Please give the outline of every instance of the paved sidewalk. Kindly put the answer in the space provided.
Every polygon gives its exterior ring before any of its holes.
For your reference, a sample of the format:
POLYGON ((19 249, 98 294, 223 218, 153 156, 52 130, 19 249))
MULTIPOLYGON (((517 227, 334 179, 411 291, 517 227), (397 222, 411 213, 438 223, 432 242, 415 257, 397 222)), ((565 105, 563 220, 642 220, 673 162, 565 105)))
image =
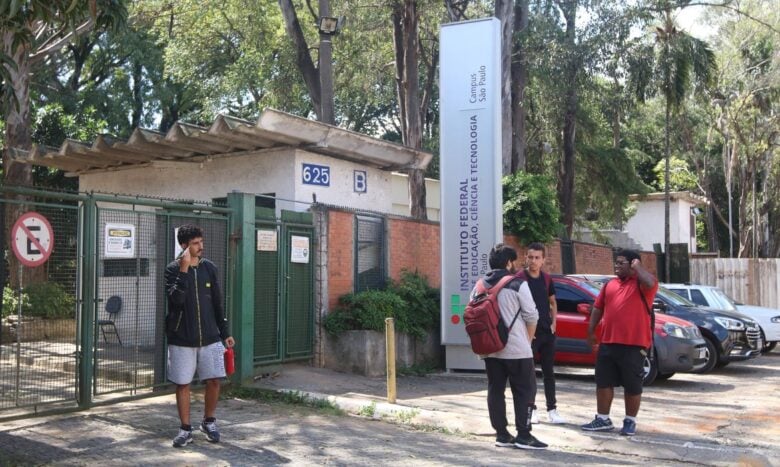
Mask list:
MULTIPOLYGON (((11 465, 310 465, 396 465, 400 462, 412 465, 501 465, 516 463, 536 465, 678 465, 692 463, 703 465, 776 465, 776 445, 758 443, 725 445, 674 425, 659 425, 649 420, 655 415, 644 412, 639 434, 630 440, 614 434, 585 434, 577 426, 592 417, 593 396, 589 375, 559 378, 560 412, 570 420, 568 425, 535 424, 534 435, 551 445, 548 451, 527 451, 494 447, 485 405, 485 375, 445 374, 399 378, 397 404, 385 404, 385 379, 368 378, 300 365, 286 365, 280 375, 257 380, 254 386, 281 391, 293 391, 317 398, 328 398, 350 413, 361 413, 362 417, 333 415, 303 407, 235 399, 221 401, 217 412, 224 442, 210 444, 202 433, 195 433, 195 443, 177 450, 170 445, 178 425, 174 397, 170 395, 94 408, 83 412, 7 422, 0 427, 0 466, 11 465)), ((202 395, 196 393, 192 411, 193 421, 202 414, 202 395)))

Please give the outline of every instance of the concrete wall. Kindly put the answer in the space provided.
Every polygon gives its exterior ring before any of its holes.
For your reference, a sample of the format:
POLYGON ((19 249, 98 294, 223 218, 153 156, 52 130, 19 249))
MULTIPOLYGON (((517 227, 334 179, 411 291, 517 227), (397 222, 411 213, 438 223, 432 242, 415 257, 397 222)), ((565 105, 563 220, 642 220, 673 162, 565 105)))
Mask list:
POLYGON ((216 157, 203 162, 159 161, 143 167, 85 174, 79 177, 80 190, 180 199, 207 201, 222 197, 234 190, 249 193, 274 193, 279 199, 276 204, 278 213, 282 209, 301 211, 308 210, 315 194, 319 203, 390 213, 392 209, 391 193, 392 189, 391 172, 370 167, 297 149, 285 148, 260 151, 234 156, 216 157), (303 167, 306 163, 330 167, 330 186, 316 186, 302 183, 303 167), (366 172, 366 193, 357 193, 354 189, 354 171, 366 172))
MULTIPOLYGON (((392 213, 401 216, 410 216, 409 200, 410 196, 408 182, 408 175, 402 173, 392 172, 392 213)), ((425 178, 426 190, 426 197, 427 219, 433 221, 439 221, 441 204, 440 197, 440 181, 435 179, 425 178)))
MULTIPOLYGON (((642 250, 652 251, 654 243, 664 244, 664 200, 644 200, 639 202, 636 214, 629 219, 625 227, 630 237, 640 244, 642 250)), ((689 252, 693 253, 697 252, 695 233, 691 228, 691 210, 695 205, 685 200, 677 199, 673 197, 670 203, 670 243, 686 243, 689 247, 689 252)))
MULTIPOLYGON (((355 373, 373 377, 386 375, 386 344, 384 332, 375 331, 347 331, 337 336, 325 335, 324 367, 339 371, 355 373)), ((429 336, 425 339, 420 339, 400 333, 396 333, 396 367, 409 367, 416 364, 438 364, 441 357, 441 347, 438 336, 429 336)))

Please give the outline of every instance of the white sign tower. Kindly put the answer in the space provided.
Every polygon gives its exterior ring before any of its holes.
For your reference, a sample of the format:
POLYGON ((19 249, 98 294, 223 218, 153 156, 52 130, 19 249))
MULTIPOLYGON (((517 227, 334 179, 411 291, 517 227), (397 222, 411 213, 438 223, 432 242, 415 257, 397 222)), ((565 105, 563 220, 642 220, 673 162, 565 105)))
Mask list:
POLYGON ((501 169, 501 52, 500 21, 494 18, 453 23, 442 26, 440 40, 440 106, 441 248, 441 294, 442 344, 446 346, 446 365, 448 369, 484 369, 484 364, 471 351, 462 318, 469 294, 477 279, 489 271, 488 254, 493 245, 503 239, 501 169))

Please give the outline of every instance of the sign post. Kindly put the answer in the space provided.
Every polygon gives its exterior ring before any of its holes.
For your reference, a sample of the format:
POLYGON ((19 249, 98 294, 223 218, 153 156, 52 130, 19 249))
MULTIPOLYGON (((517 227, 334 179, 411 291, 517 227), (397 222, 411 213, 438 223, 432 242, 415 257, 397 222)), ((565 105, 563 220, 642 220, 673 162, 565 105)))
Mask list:
POLYGON ((446 347, 446 368, 451 369, 484 369, 484 365, 471 351, 462 318, 470 292, 477 280, 489 270, 488 257, 490 249, 503 238, 502 221, 501 148, 501 98, 500 21, 494 18, 442 25, 440 40, 440 100, 441 258, 441 307, 442 342, 446 347))

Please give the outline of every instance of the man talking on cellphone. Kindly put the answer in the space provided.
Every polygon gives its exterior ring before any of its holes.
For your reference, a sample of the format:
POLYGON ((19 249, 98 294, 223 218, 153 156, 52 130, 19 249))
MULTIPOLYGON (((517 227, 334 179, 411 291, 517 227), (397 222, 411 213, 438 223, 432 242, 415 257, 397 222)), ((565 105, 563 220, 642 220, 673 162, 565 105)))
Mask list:
POLYGON ((226 376, 223 355, 226 347, 234 347, 235 341, 230 335, 223 307, 216 266, 210 261, 202 257, 204 245, 202 228, 193 225, 183 225, 178 229, 177 240, 183 250, 181 255, 167 266, 165 272, 165 283, 168 305, 168 311, 165 321, 168 349, 167 378, 176 385, 176 401, 181 424, 178 435, 173 440, 173 447, 182 447, 193 441, 190 413, 190 386, 196 371, 200 380, 205 382, 205 400, 204 417, 199 427, 211 442, 219 442, 220 434, 217 428, 215 414, 220 388, 220 380, 226 376))

